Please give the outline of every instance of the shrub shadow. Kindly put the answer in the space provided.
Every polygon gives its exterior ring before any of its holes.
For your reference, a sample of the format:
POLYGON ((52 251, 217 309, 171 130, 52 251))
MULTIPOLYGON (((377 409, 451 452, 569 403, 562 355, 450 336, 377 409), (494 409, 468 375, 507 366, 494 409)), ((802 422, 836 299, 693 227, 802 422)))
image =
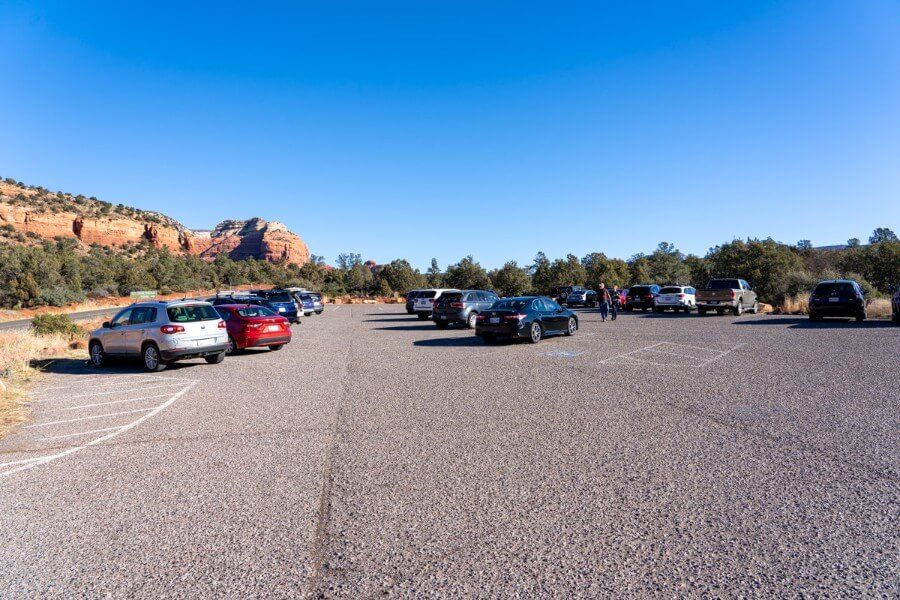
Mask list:
POLYGON ((831 329, 835 328, 856 329, 886 328, 896 326, 889 320, 880 320, 868 319, 862 322, 856 322, 855 319, 840 318, 826 319, 822 321, 812 321, 807 317, 789 317, 773 316, 775 317, 734 320, 733 325, 779 325, 802 329, 831 329))

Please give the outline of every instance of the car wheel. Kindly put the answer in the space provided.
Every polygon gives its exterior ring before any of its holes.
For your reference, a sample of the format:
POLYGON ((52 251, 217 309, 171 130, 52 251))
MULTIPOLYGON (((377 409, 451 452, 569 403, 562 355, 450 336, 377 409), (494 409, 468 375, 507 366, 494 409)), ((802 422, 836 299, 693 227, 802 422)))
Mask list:
POLYGON ((221 352, 216 354, 215 354, 204 357, 207 363, 212 364, 219 364, 223 362, 225 358, 225 352, 221 352))
POLYGON ((90 343, 89 354, 91 364, 95 367, 101 367, 104 365, 106 358, 105 353, 100 342, 94 341, 90 343))
POLYGON ((542 338, 542 333, 543 335, 541 324, 535 321, 536 322, 532 322, 530 329, 529 338, 528 338, 531 343, 538 343, 542 338))
POLYGON ((856 321, 858 322, 864 322, 867 316, 865 312, 864 312, 862 313, 861 313, 856 316, 856 321))
POLYGON ((578 326, 577 321, 574 317, 570 317, 568 320, 566 334, 567 336, 571 336, 575 334, 577 330, 578 326))
POLYGON ((733 312, 735 316, 741 316, 743 313, 743 308, 742 304, 739 300, 737 304, 734 308, 733 312))
POLYGON ((473 312, 471 313, 470 313, 467 319, 467 327, 470 329, 475 329, 477 321, 477 313, 473 312))
POLYGON ((758 301, 756 302, 754 302, 754 304, 750 311, 753 314, 758 314, 759 308, 759 306, 758 301))
POLYGON ((277 345, 273 345, 269 346, 269 349, 272 351, 278 351, 282 349, 283 348, 285 344, 279 344, 277 345))
POLYGON ((820 318, 819 316, 812 314, 809 315, 809 320, 813 322, 817 322, 817 321, 821 320, 821 316, 820 318))
POLYGON ((231 355, 235 353, 238 349, 236 343, 232 337, 228 335, 228 339, 225 354, 231 355))
POLYGON ((449 323, 442 321, 437 321, 436 320, 435 325, 438 329, 445 329, 448 327, 449 323))
POLYGON ((166 364, 161 359, 158 348, 155 344, 146 344, 142 353, 144 367, 147 371, 156 372, 162 371, 166 368, 166 364))

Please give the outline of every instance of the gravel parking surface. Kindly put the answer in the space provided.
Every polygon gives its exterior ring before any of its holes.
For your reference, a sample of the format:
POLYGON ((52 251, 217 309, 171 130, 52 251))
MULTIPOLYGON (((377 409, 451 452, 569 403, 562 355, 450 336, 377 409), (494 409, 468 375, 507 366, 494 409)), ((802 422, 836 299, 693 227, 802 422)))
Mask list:
POLYGON ((0 443, 0 597, 89 596, 191 597, 546 596, 815 595, 896 597, 900 592, 900 329, 885 321, 811 323, 801 318, 746 315, 742 317, 624 314, 615 322, 600 323, 597 311, 583 311, 577 336, 486 347, 466 329, 439 330, 391 305, 334 306, 294 327, 295 341, 281 352, 252 351, 213 366, 196 360, 150 376, 127 364, 98 372, 78 363, 58 363, 35 391, 32 422, 0 443))

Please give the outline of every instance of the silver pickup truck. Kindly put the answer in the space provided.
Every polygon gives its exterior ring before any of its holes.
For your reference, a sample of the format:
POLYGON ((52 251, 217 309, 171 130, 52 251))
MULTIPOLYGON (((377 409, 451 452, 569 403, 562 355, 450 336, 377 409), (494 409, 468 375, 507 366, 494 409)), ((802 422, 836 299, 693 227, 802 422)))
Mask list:
POLYGON ((758 302, 757 295, 744 279, 711 279, 705 287, 696 291, 696 304, 699 315, 704 316, 709 310, 714 310, 720 315, 724 314, 726 310, 731 311, 734 315, 739 316, 746 310, 754 314, 758 313, 758 302))

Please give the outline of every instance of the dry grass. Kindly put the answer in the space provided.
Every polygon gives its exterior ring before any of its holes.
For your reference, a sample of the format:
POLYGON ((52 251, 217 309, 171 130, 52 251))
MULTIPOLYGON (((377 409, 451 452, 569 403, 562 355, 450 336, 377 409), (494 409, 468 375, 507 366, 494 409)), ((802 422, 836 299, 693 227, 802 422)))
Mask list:
POLYGON ((0 436, 12 427, 25 419, 28 415, 27 396, 26 392, 30 384, 40 372, 32 365, 34 360, 78 356, 85 356, 83 335, 75 336, 56 334, 39 336, 30 331, 0 333, 0 436))
POLYGON ((866 307, 868 317, 891 317, 891 301, 885 297, 868 301, 866 307))
POLYGON ((809 298, 809 293, 805 294, 799 294, 796 296, 789 296, 785 298, 779 312, 782 314, 787 314, 804 315, 808 314, 809 298))

